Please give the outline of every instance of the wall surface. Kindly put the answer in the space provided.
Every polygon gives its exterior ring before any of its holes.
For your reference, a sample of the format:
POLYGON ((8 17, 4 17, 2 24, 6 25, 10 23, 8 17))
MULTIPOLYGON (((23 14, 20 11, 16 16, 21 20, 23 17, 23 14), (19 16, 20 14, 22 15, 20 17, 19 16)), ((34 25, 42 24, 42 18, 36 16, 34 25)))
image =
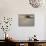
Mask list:
MULTIPOLYGON (((8 17, 12 17, 13 19, 12 25, 10 31, 8 31, 8 33, 18 40, 26 40, 30 38, 28 37, 32 37, 35 33, 37 35, 37 39, 42 40, 46 39, 45 36, 46 33, 44 32, 46 32, 45 29, 45 20, 46 22, 45 18, 46 12, 45 14, 46 10, 46 7, 45 9, 46 5, 43 4, 43 7, 38 8, 34 8, 31 6, 30 5, 28 0, 0 0, 0 15, 0 19, 3 19, 1 17, 5 17, 4 16, 8 17), (34 14, 35 18, 35 26, 33 27, 19 27, 18 24, 18 18, 19 14, 34 14), (45 33, 45 34, 44 34, 44 33, 45 33)), ((1 34, 0 39, 4 39, 5 38, 1 36, 3 36, 2 33, 4 34, 3 31, 0 31, 0 36, 1 34)), ((0 28, 0 30, 1 30, 1 29, 0 28)))

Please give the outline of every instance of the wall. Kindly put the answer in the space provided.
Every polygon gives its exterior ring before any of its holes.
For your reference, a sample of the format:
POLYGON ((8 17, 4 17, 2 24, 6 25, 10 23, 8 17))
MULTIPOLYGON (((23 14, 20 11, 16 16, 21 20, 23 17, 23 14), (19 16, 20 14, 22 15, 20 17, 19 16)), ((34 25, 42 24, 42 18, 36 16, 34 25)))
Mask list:
MULTIPOLYGON (((45 15, 46 9, 44 5, 43 3, 43 7, 37 8, 36 9, 30 6, 29 1, 27 0, 0 0, 0 15, 1 17, 5 16, 8 17, 6 16, 11 17, 13 17, 13 20, 12 25, 10 31, 7 32, 11 34, 9 35, 11 35, 17 39, 18 40, 26 40, 30 37, 32 37, 35 33, 37 35, 37 39, 42 40, 46 39, 45 38, 44 35, 45 31, 44 33, 45 29, 44 27, 46 26, 44 25, 45 23, 44 19, 45 21, 45 17, 46 13, 45 15), (20 14, 34 14, 35 16, 35 26, 33 27, 19 27, 18 24, 18 15, 20 14)), ((2 35, 1 37, 0 35, 0 39, 2 39, 2 35)), ((2 32, 2 30, 1 32, 0 34, 3 35, 1 34, 2 32)))

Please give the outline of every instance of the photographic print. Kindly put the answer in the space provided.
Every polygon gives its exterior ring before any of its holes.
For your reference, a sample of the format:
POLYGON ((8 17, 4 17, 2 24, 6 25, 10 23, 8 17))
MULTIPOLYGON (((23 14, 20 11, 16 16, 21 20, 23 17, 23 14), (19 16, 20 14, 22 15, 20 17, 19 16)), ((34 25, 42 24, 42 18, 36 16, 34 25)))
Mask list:
POLYGON ((20 14, 18 18, 19 18, 19 23, 18 21, 19 25, 20 26, 34 26, 34 15, 32 14, 20 14))

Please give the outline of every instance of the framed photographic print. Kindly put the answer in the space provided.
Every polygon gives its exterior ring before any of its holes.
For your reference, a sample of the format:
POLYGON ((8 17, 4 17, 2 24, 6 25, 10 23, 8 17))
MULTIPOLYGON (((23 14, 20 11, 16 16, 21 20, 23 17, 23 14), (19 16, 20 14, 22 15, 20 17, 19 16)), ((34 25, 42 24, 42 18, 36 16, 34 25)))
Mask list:
POLYGON ((19 26, 34 26, 34 14, 19 14, 18 17, 18 22, 19 26))

